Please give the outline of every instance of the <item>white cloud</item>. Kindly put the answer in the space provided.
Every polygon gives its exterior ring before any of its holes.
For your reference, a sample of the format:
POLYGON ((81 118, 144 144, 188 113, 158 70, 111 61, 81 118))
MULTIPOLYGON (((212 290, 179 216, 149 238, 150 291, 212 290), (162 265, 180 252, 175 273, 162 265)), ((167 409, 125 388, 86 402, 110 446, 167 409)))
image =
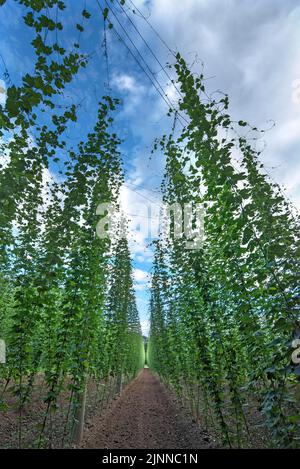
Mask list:
POLYGON ((146 319, 146 320, 141 321, 142 334, 145 336, 148 336, 149 335, 150 325, 150 321, 146 319))
POLYGON ((137 81, 137 80, 134 76, 123 73, 124 74, 114 74, 112 80, 111 85, 124 95, 123 100, 123 110, 124 114, 133 114, 136 112, 136 108, 140 105, 147 90, 145 86, 137 81))
POLYGON ((157 237, 159 226, 160 194, 142 187, 142 177, 132 177, 121 187, 120 202, 121 208, 123 212, 128 220, 128 237, 130 249, 135 261, 142 262, 151 262, 153 256, 153 252, 150 246, 151 241, 157 237))
POLYGON ((138 83, 134 77, 126 74, 122 74, 118 75, 114 75, 112 82, 112 84, 116 86, 120 91, 124 91, 132 93, 139 93, 144 91, 145 89, 143 85, 139 84, 138 83))
POLYGON ((286 146, 295 143, 299 142, 300 128, 300 114, 299 117, 293 118, 286 120, 279 125, 274 133, 272 140, 271 145, 274 146, 277 151, 284 150, 286 146))
MULTIPOLYGON (((138 268, 133 269, 134 288, 137 294, 139 291, 141 295, 143 295, 147 294, 149 283, 150 277, 148 272, 138 268)), ((139 300, 144 302, 145 298, 139 298, 139 300)), ((145 306, 143 303, 143 310, 145 306)))
POLYGON ((140 269, 137 268, 133 270, 133 275, 134 279, 138 282, 147 282, 149 280, 149 276, 148 272, 144 271, 140 269))
MULTIPOLYGON (((300 207, 300 168, 299 164, 300 138, 300 104, 293 97, 293 83, 300 78, 299 46, 300 6, 295 0, 256 0, 251 1, 233 0, 135 0, 135 4, 143 11, 150 21, 174 51, 179 50, 190 64, 198 57, 193 67, 195 73, 201 72, 203 60, 208 93, 219 89, 230 94, 230 114, 237 120, 247 120, 259 127, 269 127, 268 120, 273 119, 277 125, 263 137, 267 145, 262 158, 275 180, 286 185, 288 195, 300 207)), ((153 200, 155 205, 160 203, 159 189, 165 161, 161 154, 148 160, 154 138, 170 131, 172 123, 165 117, 167 106, 141 70, 112 34, 109 44, 112 89, 122 95, 123 107, 119 114, 125 135, 129 133, 130 152, 127 156, 130 163, 126 182, 121 191, 122 208, 130 219, 129 230, 129 244, 135 261, 148 267, 153 258, 147 223, 138 223, 147 220, 147 211, 153 200)), ((140 50, 170 101, 175 104, 179 95, 175 88, 140 40, 135 43, 140 50)), ((174 59, 139 15, 135 15, 133 19, 163 65, 174 59)), ((16 61, 14 47, 5 54, 9 69, 19 68, 23 61, 16 61)), ((141 276, 136 282, 136 289, 143 295, 147 284, 141 276)), ((91 77, 94 84, 99 77, 96 72, 94 76, 85 71, 80 77, 91 77)), ((155 228, 157 222, 154 214, 151 219, 151 225, 155 228)), ((4 96, 0 91, 0 103, 4 96)), ((51 175, 44 174, 45 181, 51 175)))
POLYGON ((148 289, 146 288, 148 288, 146 284, 135 284, 134 287, 135 291, 144 291, 148 289))
POLYGON ((141 255, 137 255, 136 258, 137 261, 141 263, 145 261, 145 257, 141 255))
MULTIPOLYGON (((193 69, 195 73, 205 72, 207 93, 220 90, 230 95, 230 113, 235 120, 245 119, 261 129, 270 127, 269 119, 273 119, 277 123, 273 129, 263 135, 266 147, 262 155, 262 160, 271 176, 278 182, 286 185, 288 195, 300 209, 300 168, 299 164, 300 138, 300 105, 293 97, 293 83, 300 78, 299 45, 300 5, 293 0, 254 0, 250 2, 239 0, 229 0, 225 2, 218 0, 136 0, 135 4, 140 8, 173 51, 179 50, 190 65, 194 62, 193 69)), ((131 149, 128 182, 140 187, 127 185, 122 190, 125 211, 131 214, 135 202, 148 203, 147 199, 159 200, 159 195, 155 192, 159 187, 164 168, 164 159, 161 154, 149 160, 150 149, 154 138, 169 132, 172 124, 165 116, 167 107, 165 103, 141 71, 137 69, 134 63, 130 66, 125 63, 126 75, 118 75, 115 85, 124 95, 124 113, 131 113, 125 124, 138 143, 131 149), (133 77, 139 76, 138 82, 133 77)), ((134 260, 140 263, 138 267, 149 264, 154 259, 145 230, 129 232, 130 246, 134 260)), ((174 58, 140 17, 136 14, 133 19, 161 62, 174 62, 174 58)), ((178 96, 176 89, 142 44, 138 41, 137 46, 153 70, 171 102, 176 103, 178 96)), ((147 314, 147 306, 144 300, 138 300, 138 306, 143 322, 147 314)), ((146 282, 137 282, 137 293, 146 296, 144 289, 146 282)), ((120 70, 118 62, 115 67, 120 70)))
MULTIPOLYGON (((198 73, 203 70, 206 77, 211 77, 206 83, 208 93, 218 89, 229 94, 230 100, 230 112, 235 120, 244 119, 261 128, 268 128, 270 118, 277 122, 275 128, 265 134, 264 139, 267 145, 262 157, 267 166, 281 168, 269 171, 276 182, 283 183, 287 180, 294 180, 294 175, 300 149, 300 104, 293 97, 293 86, 300 77, 299 46, 300 4, 292 0, 255 0, 251 2, 244 2, 240 0, 229 0, 225 2, 218 0, 153 0, 149 3, 140 1, 140 7, 147 16, 149 8, 151 12, 150 20, 152 24, 161 34, 172 50, 179 50, 189 63, 193 63, 197 54, 198 58, 193 67, 193 72, 198 73)), ((147 39, 162 62, 174 61, 167 49, 155 38, 150 28, 146 28, 145 23, 136 16, 135 18, 147 39)), ((161 72, 160 78, 171 101, 176 100, 176 91, 161 72)), ((288 195, 296 201, 297 189, 288 189, 288 195)), ((164 104, 158 96, 156 109, 164 110, 164 104)))

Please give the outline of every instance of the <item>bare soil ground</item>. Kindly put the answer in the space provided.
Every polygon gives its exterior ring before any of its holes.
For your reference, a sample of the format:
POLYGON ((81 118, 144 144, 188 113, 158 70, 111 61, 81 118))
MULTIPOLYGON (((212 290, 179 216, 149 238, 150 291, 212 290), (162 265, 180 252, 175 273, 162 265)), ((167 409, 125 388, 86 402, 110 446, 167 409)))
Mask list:
MULTIPOLYGON (((149 369, 144 369, 139 376, 127 385, 119 396, 117 392, 116 378, 112 377, 98 382, 91 379, 88 384, 88 391, 86 409, 86 422, 83 441, 81 448, 125 449, 129 448, 158 449, 189 449, 227 447, 217 429, 212 415, 206 420, 201 410, 204 406, 200 401, 196 410, 194 401, 189 398, 189 393, 184 393, 180 399, 154 376, 149 369)), ((21 434, 18 406, 18 398, 14 392, 13 382, 8 386, 4 398, 5 406, 0 409, 0 448, 52 448, 73 447, 70 429, 72 421, 70 407, 70 383, 66 382, 57 404, 57 411, 49 416, 46 428, 40 440, 41 428, 47 405, 44 400, 48 392, 42 375, 37 375, 30 398, 22 413, 21 434)), ((269 448, 270 441, 263 417, 258 410, 258 403, 254 399, 244 408, 249 434, 243 436, 243 446, 255 448, 269 448)), ((236 430, 230 405, 223 409, 229 427, 230 439, 233 447, 237 447, 235 440, 236 430)))
MULTIPOLYGON (((43 379, 43 375, 37 375, 29 400, 25 406, 22 413, 22 422, 21 441, 19 441, 20 418, 18 408, 18 400, 13 391, 13 383, 7 388, 4 398, 5 408, 0 410, 0 449, 7 448, 37 448, 40 444, 41 425, 44 418, 47 405, 44 400, 48 391, 43 379)), ((70 383, 66 382, 64 388, 60 394, 57 404, 57 410, 54 414, 49 416, 48 421, 43 437, 41 447, 46 448, 57 448, 68 447, 73 444, 70 438, 70 411, 69 406, 71 393, 69 387, 70 383)), ((116 394, 113 379, 107 383, 103 381, 97 384, 92 379, 88 384, 88 390, 86 410, 86 417, 89 418, 95 413, 95 408, 100 414, 107 407, 116 394)), ((2 382, 1 390, 4 385, 2 382)))
POLYGON ((184 408, 170 393, 160 381, 153 375, 149 369, 144 369, 135 380, 131 382, 111 405, 102 416, 96 415, 87 422, 82 448, 135 449, 196 449, 217 447, 213 438, 198 426, 184 408))

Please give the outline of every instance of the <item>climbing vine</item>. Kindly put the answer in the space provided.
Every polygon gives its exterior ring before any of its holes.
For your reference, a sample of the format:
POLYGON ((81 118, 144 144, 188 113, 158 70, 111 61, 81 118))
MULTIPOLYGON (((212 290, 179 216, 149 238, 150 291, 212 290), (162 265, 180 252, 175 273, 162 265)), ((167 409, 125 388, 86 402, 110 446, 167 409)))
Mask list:
POLYGON ((260 153, 240 131, 247 128, 258 135, 258 129, 252 128, 244 121, 233 122, 228 114, 229 98, 223 95, 220 100, 207 99, 203 76, 194 76, 178 53, 175 68, 182 97, 178 109, 189 118, 189 123, 176 137, 172 134, 161 139, 160 144, 166 156, 166 169, 164 185, 164 198, 166 203, 201 203, 205 210, 203 243, 198 250, 186 250, 186 236, 166 238, 163 235, 157 248, 152 281, 151 311, 151 329, 149 349, 150 364, 179 394, 187 399, 198 419, 218 429, 226 445, 241 447, 252 443, 248 407, 255 406, 260 410, 271 436, 273 445, 283 447, 298 447, 299 431, 299 367, 291 361, 292 341, 299 329, 299 217, 282 194, 278 186, 269 180, 259 160, 260 153), (238 153, 239 167, 235 167, 234 158, 238 153))
MULTIPOLYGON (((93 129, 79 143, 77 148, 67 147, 64 137, 68 124, 77 120, 77 106, 56 105, 54 97, 64 99, 63 90, 73 80, 80 68, 87 65, 88 57, 78 52, 79 42, 74 44, 71 52, 66 51, 56 40, 52 44, 50 32, 63 31, 63 24, 52 19, 66 7, 63 1, 18 1, 24 10, 24 23, 35 32, 32 44, 36 59, 33 73, 24 75, 21 86, 8 85, 5 105, 0 107, 1 141, 0 193, 3 204, 0 223, 1 239, 0 291, 1 295, 0 337, 6 341, 7 360, 0 370, 1 389, 0 394, 1 411, 9 410, 11 395, 18 410, 18 446, 52 447, 68 445, 81 439, 81 418, 88 400, 101 407, 138 373, 144 362, 144 347, 133 289, 131 261, 126 241, 116 229, 111 238, 100 239, 95 232, 98 221, 97 206, 101 203, 108 202, 118 206, 119 192, 124 179, 120 150, 120 140, 113 129, 113 114, 120 102, 106 95, 99 103, 97 118, 93 129), (34 431, 35 439, 28 439, 24 416, 31 400, 35 398, 39 389, 43 409, 34 431), (46 176, 51 161, 65 165, 60 178, 46 176), (58 417, 60 430, 58 442, 57 427, 58 417)), ((84 32, 83 23, 89 19, 90 13, 83 9, 81 23, 75 26, 79 35, 84 32)))
MULTIPOLYGON (((114 115, 120 103, 109 94, 100 100, 95 121, 74 147, 65 143, 68 126, 77 121, 79 103, 66 104, 65 93, 80 71, 89 65, 90 56, 80 52, 81 39, 91 15, 85 7, 73 26, 77 38, 68 51, 59 39, 65 27, 59 15, 68 7, 63 0, 16 0, 29 34, 34 58, 32 68, 15 85, 6 70, 6 99, 0 110, 0 338, 6 341, 7 359, 0 369, 0 411, 5 412, 13 408, 18 411, 17 445, 41 447, 66 446, 81 440, 85 408, 102 408, 145 366, 144 345, 135 297, 129 245, 121 221, 119 193, 126 177, 122 166, 121 143, 114 126, 114 115), (117 214, 111 238, 102 238, 96 235, 98 205, 103 202, 114 204, 117 214), (38 398, 41 409, 33 437, 27 432, 25 415, 31 401, 38 398), (60 164, 60 170, 54 177, 48 169, 60 164)), ((165 155, 166 164, 162 187, 164 202, 169 205, 201 204, 203 210, 204 234, 201 245, 192 250, 187 233, 179 237, 173 235, 186 222, 171 218, 171 237, 164 230, 155 244, 150 304, 151 331, 147 347, 147 363, 189 406, 196 419, 228 447, 245 447, 253 445, 254 433, 251 416, 257 411, 274 447, 298 447, 300 435, 299 402, 299 364, 292 362, 293 340, 299 336, 299 215, 264 171, 259 146, 261 131, 242 120, 235 122, 229 117, 229 96, 223 95, 217 100, 207 95, 203 75, 194 75, 179 53, 172 71, 177 75, 176 89, 180 96, 177 110, 169 109, 168 115, 174 117, 172 132, 156 141, 155 148, 165 155)), ((106 28, 113 30, 108 0, 103 8, 99 2, 105 30, 104 46, 107 71, 109 76, 106 28)), ((156 89, 168 105, 168 98, 155 77, 156 89)), ((120 0, 121 11, 125 2, 120 0)))

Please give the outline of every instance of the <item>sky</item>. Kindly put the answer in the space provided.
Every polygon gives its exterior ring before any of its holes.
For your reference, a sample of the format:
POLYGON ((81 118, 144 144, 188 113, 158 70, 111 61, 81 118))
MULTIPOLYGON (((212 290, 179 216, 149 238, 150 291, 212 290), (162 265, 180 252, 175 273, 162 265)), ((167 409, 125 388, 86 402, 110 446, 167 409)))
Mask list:
MULTIPOLYGON (((99 5, 105 7, 105 0, 67 1, 67 10, 62 14, 65 27, 58 40, 67 48, 79 38, 74 25, 81 20, 80 13, 85 6, 93 15, 84 23, 85 31, 79 36, 81 50, 91 55, 88 67, 80 72, 65 94, 69 102, 81 103, 78 122, 69 126, 67 134, 68 145, 76 145, 95 123, 97 104, 102 95, 109 93, 121 99, 121 104, 116 114, 115 128, 123 140, 122 153, 126 180, 121 190, 122 206, 130 218, 129 235, 133 261, 136 295, 143 331, 147 334, 149 292, 148 288, 154 252, 149 244, 155 236, 160 199, 160 187, 164 164, 162 154, 150 155, 154 139, 170 131, 172 123, 166 116, 168 108, 156 88, 162 90, 172 104, 176 105, 177 93, 165 72, 165 64, 174 62, 173 52, 179 51, 196 72, 204 71, 208 92, 220 90, 229 95, 231 116, 235 120, 245 120, 258 127, 269 130, 264 135, 262 160, 270 176, 283 187, 287 195, 296 207, 300 208, 300 34, 300 1, 294 0, 128 0, 123 10, 114 0, 113 30, 106 31, 108 61, 105 60, 103 20, 99 5), (148 232, 149 212, 152 236, 148 232)), ((23 74, 32 70, 31 31, 24 27, 22 17, 24 11, 14 0, 9 0, 0 10, 0 104, 4 99, 3 91, 9 85, 5 69, 13 83, 18 83, 23 74)), ((49 177, 59 178, 59 167, 53 164, 49 169, 49 177)))

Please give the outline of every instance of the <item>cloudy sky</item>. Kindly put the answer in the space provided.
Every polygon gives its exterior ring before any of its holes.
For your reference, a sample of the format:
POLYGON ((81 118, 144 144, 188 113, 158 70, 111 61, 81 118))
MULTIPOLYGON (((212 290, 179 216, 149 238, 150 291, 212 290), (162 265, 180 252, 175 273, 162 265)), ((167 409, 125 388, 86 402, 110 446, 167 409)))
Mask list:
MULTIPOLYGON (((285 188, 288 197, 300 208, 300 53, 300 0, 132 0, 127 0, 127 6, 124 10, 114 1, 113 31, 107 31, 108 68, 105 60, 103 44, 103 21, 99 5, 105 8, 105 0, 86 0, 86 7, 93 15, 86 25, 80 41, 83 50, 91 55, 89 67, 81 73, 68 91, 69 101, 82 103, 79 122, 68 129, 70 145, 76 143, 94 122, 97 102, 110 86, 111 93, 123 99, 115 124, 124 141, 122 148, 126 178, 122 191, 123 206, 131 219, 130 239, 138 304, 144 331, 147 327, 148 296, 147 287, 151 270, 152 253, 147 224, 148 210, 151 210, 152 228, 155 234, 160 197, 159 190, 164 162, 160 155, 150 156, 154 138, 168 132, 172 124, 166 116, 167 105, 155 89, 160 86, 175 105, 177 98, 176 92, 161 66, 174 61, 173 52, 179 51, 193 67, 194 72, 204 70, 208 92, 220 90, 229 94, 231 116, 237 120, 246 120, 261 128, 270 129, 264 136, 263 162, 270 175, 285 188), (148 23, 159 33, 165 45, 148 23)), ((23 25, 21 8, 12 0, 8 0, 6 5, 0 9, 0 103, 3 98, 3 90, 8 84, 4 74, 6 66, 12 81, 18 83, 22 75, 32 67, 32 52, 30 46, 30 34, 23 25)), ((69 2, 63 19, 66 27, 60 39, 66 47, 75 41, 77 33, 74 27, 84 6, 84 1, 69 2)), ((58 168, 54 166, 50 168, 53 177, 57 177, 58 168)))

